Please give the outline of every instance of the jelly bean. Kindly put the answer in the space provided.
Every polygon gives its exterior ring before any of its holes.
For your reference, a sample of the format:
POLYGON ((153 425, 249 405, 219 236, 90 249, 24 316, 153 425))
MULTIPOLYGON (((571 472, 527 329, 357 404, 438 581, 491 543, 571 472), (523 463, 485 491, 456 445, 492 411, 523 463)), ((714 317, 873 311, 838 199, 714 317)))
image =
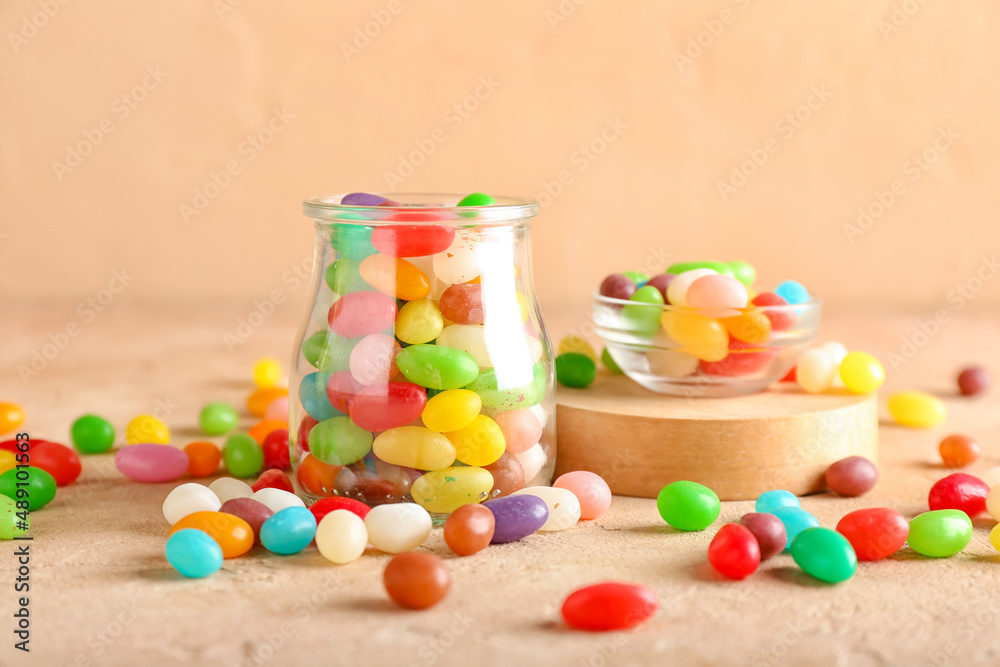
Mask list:
POLYGON ((862 495, 872 490, 875 486, 879 478, 879 472, 875 464, 866 458, 859 456, 852 456, 840 460, 832 464, 825 473, 825 480, 828 487, 837 494, 846 497, 854 497, 862 495))
POLYGON ((865 508, 848 513, 838 522, 836 530, 846 537, 854 549, 859 561, 873 561, 882 559, 896 552, 904 546, 909 533, 909 524, 903 515, 893 509, 885 508, 865 508))
POLYGON ((555 480, 552 487, 566 489, 575 495, 579 502, 581 510, 580 520, 589 520, 598 518, 606 513, 611 506, 612 498, 612 493, 607 483, 598 475, 592 472, 582 470, 565 473, 555 480))
POLYGON ((233 498, 223 503, 218 511, 222 513, 233 515, 245 521, 250 527, 254 535, 254 544, 260 544, 260 529, 264 522, 273 515, 272 510, 262 503, 251 498, 233 498))
POLYGON ((167 444, 170 439, 170 432, 168 427, 160 420, 150 415, 139 415, 130 421, 126 428, 125 435, 126 443, 130 445, 140 443, 167 444))
POLYGON ((357 426, 368 431, 382 431, 408 424, 419 418, 427 402, 426 391, 418 385, 410 382, 391 382, 386 385, 371 385, 358 392, 349 402, 349 415, 357 426))
POLYGON ((402 349, 393 336, 376 332, 363 338, 356 344, 349 357, 349 366, 351 374, 360 385, 385 384, 398 373, 396 358, 402 349))
POLYGON ((528 451, 538 443, 542 435, 543 428, 536 415, 529 409, 520 409, 500 413, 496 416, 495 421, 502 431, 507 450, 513 453, 518 454, 528 451))
POLYGON ((433 262, 433 270, 438 279, 449 284, 466 283, 480 276, 482 269, 480 255, 480 239, 477 233, 466 230, 460 230, 456 235, 453 242, 444 252, 434 255, 433 262))
POLYGON ((173 525, 190 514, 201 511, 218 512, 222 504, 217 495, 209 487, 196 483, 185 483, 176 487, 167 495, 162 505, 162 512, 167 522, 173 525))
POLYGON ((75 451, 61 444, 48 441, 39 441, 30 450, 30 463, 35 466, 50 473, 58 486, 65 486, 72 483, 81 475, 82 465, 79 457, 75 451))
POLYGON ((962 370, 957 377, 957 382, 961 396, 974 396, 987 392, 991 385, 991 378, 989 372, 983 366, 971 366, 962 370))
POLYGON ((760 560, 764 561, 776 555, 785 549, 788 541, 784 525, 778 517, 767 513, 749 513, 742 516, 741 522, 754 536, 759 546, 760 560))
POLYGON ((943 422, 947 415, 946 407, 940 399, 924 392, 911 390, 897 392, 891 395, 888 400, 888 409, 893 419, 900 425, 917 428, 931 428, 943 422))
POLYGON ((406 260, 381 254, 374 254, 367 257, 360 263, 359 270, 361 278, 379 292, 406 301, 418 300, 427 297, 430 291, 430 282, 424 272, 406 260))
POLYGON ((258 389, 249 396, 246 403, 248 410, 252 416, 259 418, 263 418, 267 409, 273 401, 288 396, 288 388, 272 387, 273 388, 258 389))
POLYGON ((819 526, 818 520, 811 514, 799 507, 786 506, 773 509, 770 513, 779 518, 784 525, 787 537, 786 548, 790 547, 797 535, 806 529, 819 526))
POLYGON ((252 494, 251 499, 259 502, 275 513, 290 507, 300 507, 304 509, 305 505, 301 498, 291 492, 279 488, 269 487, 265 487, 257 490, 252 494))
POLYGON ((445 251, 451 244, 455 235, 455 230, 451 227, 435 225, 392 225, 375 228, 371 236, 372 245, 381 253, 395 257, 417 257, 431 255, 445 251))
POLYGON ((336 509, 325 515, 319 520, 315 535, 316 545, 321 555, 328 560, 336 564, 346 564, 354 561, 361 557, 367 545, 368 537, 364 521, 355 513, 342 509, 336 509))
POLYGON ((432 529, 432 521, 429 512, 419 505, 411 503, 397 503, 374 506, 364 520, 368 535, 368 540, 377 550, 394 554, 412 551, 425 542, 432 529))
POLYGON ((517 491, 511 496, 526 495, 532 495, 540 498, 546 503, 548 510, 548 517, 546 521, 538 530, 545 532, 553 532, 567 529, 577 524, 581 516, 581 506, 578 498, 569 489, 545 486, 531 486, 517 491))
POLYGON ((397 314, 397 305, 392 297, 377 291, 358 291, 341 296, 330 308, 328 318, 330 329, 335 335, 347 338, 354 338, 384 331, 393 325, 397 314))
MULTIPOLYGON (((349 410, 349 404, 351 399, 364 388, 353 376, 349 371, 339 371, 329 376, 326 387, 327 398, 331 405, 336 411, 346 414, 349 410)), ((334 414, 330 417, 339 415, 334 414)))
POLYGON ((761 373, 778 355, 780 350, 767 348, 756 343, 747 343, 731 338, 729 345, 729 354, 720 361, 700 361, 700 367, 703 372, 709 375, 731 377, 761 373))
POLYGON ((770 338, 772 327, 771 321, 763 311, 754 309, 745 311, 738 315, 722 318, 721 323, 733 338, 746 343, 763 343, 770 338))
MULTIPOLYGON (((992 545, 996 550, 1000 551, 1000 525, 996 525, 998 526, 994 526, 989 535, 990 541, 992 545)), ((0 531, 2 531, 1 527, 0 531)), ((2 537, 1 533, 0 537, 2 537)))
POLYGON ((944 438, 939 445, 939 452, 943 462, 948 468, 964 468, 977 461, 981 455, 981 447, 972 437, 956 434, 944 438))
POLYGON ((808 303, 810 298, 807 290, 798 282, 789 280, 781 283, 775 288, 775 293, 783 298, 790 304, 795 305, 808 303))
POLYGON ((189 465, 189 460, 187 456, 182 450, 166 445, 151 443, 147 444, 136 444, 120 449, 115 456, 115 466, 124 475, 136 481, 150 483, 168 482, 176 479, 185 473, 189 465))
POLYGON ((169 534, 173 535, 180 531, 187 529, 197 529, 205 532, 221 547, 223 558, 228 559, 238 557, 246 553, 252 548, 254 541, 254 533, 249 524, 239 517, 230 514, 214 511, 199 511, 187 515, 173 524, 169 534))
POLYGON ((649 280, 649 275, 644 272, 640 271, 625 271, 622 273, 636 284, 639 285, 643 284, 649 280))
POLYGON ((587 388, 596 378, 597 367, 594 359, 584 354, 573 352, 567 352, 558 355, 555 360, 556 376, 558 381, 565 386, 577 388, 587 388))
POLYGON ((762 292, 752 298, 750 303, 754 306, 764 307, 763 313, 770 321, 772 331, 785 331, 791 329, 798 319, 794 309, 788 307, 788 303, 782 296, 769 292, 762 292))
POLYGON ((392 464, 424 470, 436 470, 449 467, 455 462, 456 451, 450 440, 440 433, 418 426, 402 426, 385 431, 374 439, 373 452, 382 460, 392 464))
POLYGON ((455 431, 468 427, 480 412, 482 407, 482 400, 476 392, 464 389, 445 390, 429 399, 428 399, 421 416, 424 425, 432 431, 442 432, 455 431))
MULTIPOLYGON (((288 424, 284 421, 274 420, 265 420, 260 421, 250 428, 247 432, 257 443, 262 445, 267 436, 273 432, 282 429, 287 429, 288 424)), ((320 392, 325 398, 325 380, 321 385, 320 392)))
POLYGON ((735 276, 734 270, 729 263, 713 261, 693 261, 676 263, 665 269, 665 273, 675 275, 677 275, 696 270, 708 269, 716 273, 729 276, 735 276))
POLYGON ((473 555, 486 548, 491 542, 495 528, 495 520, 493 512, 486 506, 470 504, 460 507, 450 514, 444 524, 443 533, 444 540, 448 546, 456 555, 463 556, 473 555))
POLYGON ((371 287, 361 278, 360 269, 360 262, 351 259, 341 258, 330 264, 325 271, 324 278, 327 285, 336 295, 340 296, 357 291, 367 290, 371 287))
POLYGON ((299 553, 313 541, 316 533, 317 525, 313 516, 305 507, 291 506, 276 512, 262 524, 260 531, 260 541, 265 548, 273 553, 284 555, 289 555, 299 553))
POLYGON ((479 467, 452 467, 441 470, 428 472, 413 482, 411 489, 412 499, 429 512, 440 513, 450 513, 462 505, 480 502, 487 497, 493 486, 493 478, 489 472, 479 467))
POLYGON ((0 450, 0 474, 8 470, 16 467, 17 463, 17 458, 14 453, 4 450, 0 450))
POLYGON ((673 306, 688 306, 687 295, 692 284, 700 278, 711 275, 718 275, 719 272, 710 268, 699 268, 677 273, 675 278, 671 282, 667 291, 667 299, 673 306))
MULTIPOLYGON (((1000 520, 1000 495, 1000 491, 994 493, 999 485, 992 485, 986 499, 986 508, 990 515, 995 519, 1000 520)), ((993 477, 995 476, 987 474, 983 477, 993 477)))
POLYGON ((333 224, 331 243, 338 256, 353 260, 360 260, 374 253, 375 249, 372 243, 373 229, 367 226, 352 224, 341 224, 333 224))
POLYGON ((623 371, 613 357, 607 347, 604 347, 601 354, 601 362, 607 370, 613 374, 622 374, 623 371))
POLYGON ((756 271, 754 267, 746 261, 740 260, 735 260, 727 263, 728 267, 732 271, 732 275, 742 283, 745 287, 750 288, 756 279, 756 271))
POLYGON ((456 324, 471 325, 484 324, 484 310, 481 284, 470 284, 462 283, 452 285, 443 292, 438 304, 442 315, 449 321, 456 324))
POLYGON ((483 325, 464 325, 454 324, 444 328, 436 340, 437 345, 461 350, 473 356, 480 367, 489 368, 493 365, 485 339, 485 329, 483 325))
POLYGON ((857 558, 851 543, 837 531, 821 527, 814 527, 803 530, 790 545, 790 552, 793 559, 802 570, 816 578, 829 583, 839 583, 851 578, 855 574, 857 567, 857 558))
POLYGON ((497 461, 505 450, 505 442, 503 431, 495 421, 484 415, 480 414, 475 417, 469 425, 461 429, 444 433, 447 438, 454 445, 458 462, 471 466, 483 466, 497 461))
POLYGON ((657 508, 660 515, 668 524, 680 530, 689 531, 697 531, 704 530, 718 518, 721 506, 718 496, 709 488, 695 482, 686 480, 671 483, 664 487, 657 496, 657 508))
POLYGON ((223 462, 229 474, 238 477, 250 477, 256 475, 263 466, 263 455, 262 448, 251 436, 244 434, 234 434, 227 438, 222 449, 223 462))
POLYGON ((820 393, 830 388, 838 374, 839 365, 836 359, 826 350, 819 348, 814 348, 805 351, 798 359, 796 370, 796 378, 800 387, 808 393, 820 393))
POLYGON ((269 469, 264 471, 254 484, 251 487, 255 493, 265 488, 272 488, 281 490, 290 493, 294 493, 293 487, 287 476, 281 470, 269 469))
POLYGON ((314 515, 318 523, 328 514, 337 510, 346 510, 356 514, 359 518, 364 519, 370 510, 370 507, 360 501, 350 498, 338 497, 322 498, 311 505, 309 509, 314 515))
POLYGON ((986 484, 992 488, 1000 484, 1000 466, 989 469, 986 473, 979 476, 986 484))
POLYGON ((490 493, 491 498, 507 496, 524 487, 526 480, 524 468, 514 453, 507 451, 496 461, 483 467, 491 474, 494 480, 494 486, 490 493))
POLYGON ((708 560, 714 569, 724 576, 731 579, 740 580, 745 578, 756 571, 761 561, 761 553, 757 539, 749 529, 739 524, 731 523, 724 525, 716 534, 708 547, 708 560))
POLYGON ((641 287, 635 291, 629 299, 630 303, 622 308, 623 327, 628 331, 640 336, 653 336, 659 330, 663 299, 662 294, 654 287, 641 287))
POLYGON ((662 312, 661 320, 666 334, 680 346, 680 350, 705 361, 721 361, 729 354, 729 334, 719 320, 696 313, 673 309, 662 312))
POLYGON ((469 384, 465 388, 476 392, 480 397, 484 407, 499 410, 510 410, 529 407, 537 402, 538 398, 534 383, 518 387, 502 390, 497 388, 498 381, 496 371, 487 371, 479 375, 473 383, 469 384))
POLYGON ((400 352, 396 360, 400 372, 410 381, 420 386, 442 390, 461 388, 473 382, 479 376, 479 366, 475 358, 466 352, 453 348, 434 345, 411 345, 400 352))
POLYGON ((223 504, 229 500, 239 498, 248 498, 252 496, 253 491, 250 485, 240 480, 228 477, 224 477, 216 480, 209 485, 209 489, 215 493, 223 504))
POLYGON ((521 494, 502 497, 486 501, 482 506, 490 510, 494 518, 494 531, 490 543, 495 544, 506 543, 519 540, 538 531, 549 519, 549 507, 543 499, 533 494, 521 494))
POLYGON ((4 434, 12 432, 19 428, 26 418, 23 409, 19 405, 9 402, 0 402, 0 434, 4 434))
POLYGON ((839 369, 840 377, 846 387, 854 393, 865 394, 876 391, 884 384, 885 376, 884 369, 879 361, 871 355, 861 352, 851 352, 842 358, 839 369))
POLYGON ((204 578, 219 570, 223 562, 223 553, 218 544, 206 532, 196 529, 185 529, 170 536, 166 543, 165 550, 165 556, 169 564, 181 575, 188 578, 204 578))
POLYGON ((17 508, 17 501, 4 495, 0 495, 0 539, 7 540, 11 540, 24 534, 30 529, 31 523, 31 518, 29 512, 17 508))
POLYGON ((456 205, 460 207, 467 206, 486 206, 496 204, 496 200, 490 195, 482 193, 471 193, 459 201, 456 205))
POLYGON ((701 314, 711 317, 731 317, 739 315, 739 310, 746 307, 748 300, 748 294, 745 286, 734 277, 717 274, 711 274, 703 276, 692 282, 684 296, 688 307, 701 309, 701 314))
POLYGON ((316 496, 325 497, 331 496, 337 488, 338 477, 343 470, 343 466, 336 466, 325 463, 310 454, 300 462, 296 472, 298 482, 306 491, 316 496))
POLYGON ((280 361, 272 357, 265 357, 257 360, 254 365, 252 371, 252 375, 255 383, 258 388, 268 388, 276 386, 284 379, 284 370, 280 361))
POLYGON ((20 466, 0 474, 0 494, 18 501, 26 500, 22 494, 19 498, 18 491, 27 492, 28 511, 34 511, 40 509, 50 503, 56 497, 57 484, 52 475, 39 467, 18 465, 20 466))
POLYGON ((639 585, 620 582, 606 582, 585 587, 574 592, 566 598, 561 608, 561 615, 569 626, 577 629, 589 631, 605 631, 622 630, 640 625, 654 615, 659 606, 659 598, 653 590, 639 585))
POLYGON ((755 512, 760 513, 771 513, 776 509, 782 507, 801 507, 798 497, 788 491, 779 489, 765 492, 758 497, 755 503, 755 512))
POLYGON ((213 402, 204 406, 199 415, 199 424, 203 432, 207 435, 219 435, 227 433, 237 428, 239 418, 236 409, 227 403, 223 402, 213 402))
POLYGON ((643 285, 647 287, 652 287, 658 290, 663 298, 665 304, 670 304, 668 296, 669 285, 672 283, 676 276, 675 274, 670 274, 665 273, 655 275, 643 285))
POLYGON ((949 557, 962 551, 972 541, 973 527, 970 517, 964 512, 956 509, 939 509, 920 514, 911 520, 907 542, 914 551, 922 555, 932 557, 949 557))
POLYGON ((371 450, 373 439, 372 433, 361 427, 345 415, 321 421, 312 431, 310 435, 310 452, 319 460, 332 465, 347 465, 359 460, 368 454, 371 450))
POLYGON ((408 302, 400 308, 395 324, 395 335, 401 341, 410 345, 429 343, 441 335, 444 327, 444 321, 438 306, 430 300, 423 299, 408 302))
POLYGON ((448 593, 451 583, 451 576, 440 558, 430 553, 408 553, 395 556, 387 565, 383 574, 383 583, 389 597, 399 606, 410 609, 426 609, 440 602, 448 593))
POLYGON ((974 517, 986 510, 986 500, 991 489, 987 484, 977 477, 963 473, 954 473, 937 481, 932 487, 929 493, 928 504, 931 510, 951 509, 963 511, 970 517, 974 517))
POLYGON ((285 470, 290 469, 289 431, 285 428, 281 428, 273 431, 267 435, 261 445, 264 458, 264 467, 268 469, 285 470))
POLYGON ((650 372, 661 377, 678 379, 690 376, 697 371, 701 362, 697 357, 682 351, 671 349, 655 349, 647 351, 646 356, 650 372))
POLYGON ((345 206, 360 206, 373 207, 383 205, 397 206, 397 203, 375 194, 360 192, 355 192, 344 195, 340 201, 340 205, 345 206))
POLYGON ((594 349, 583 337, 572 335, 563 338, 559 343, 557 349, 557 355, 568 353, 576 353, 584 355, 596 362, 598 358, 594 349))
POLYGON ((111 449, 114 443, 115 432, 111 423, 105 419, 95 415, 84 415, 73 422, 70 433, 72 442, 78 451, 89 454, 102 453, 111 449))
POLYGON ((623 274, 611 274, 604 279, 599 289, 599 293, 603 296, 616 299, 627 300, 634 294, 637 288, 636 284, 629 278, 623 274))

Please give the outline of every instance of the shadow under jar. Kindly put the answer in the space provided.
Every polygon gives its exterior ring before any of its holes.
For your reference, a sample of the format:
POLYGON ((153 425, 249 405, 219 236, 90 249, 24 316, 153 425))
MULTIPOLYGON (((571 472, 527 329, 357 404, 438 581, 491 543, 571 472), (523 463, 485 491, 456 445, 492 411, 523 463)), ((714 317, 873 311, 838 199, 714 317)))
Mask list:
POLYGON ((446 515, 460 506, 508 494, 524 486, 550 484, 555 462, 555 415, 553 353, 540 315, 531 276, 530 222, 540 209, 536 202, 499 198, 489 206, 457 206, 460 195, 391 193, 392 205, 368 206, 341 205, 342 194, 304 201, 304 213, 315 221, 315 253, 311 301, 298 337, 290 386, 290 444, 296 489, 309 502, 332 496, 352 497, 369 505, 413 501, 435 515, 446 515))

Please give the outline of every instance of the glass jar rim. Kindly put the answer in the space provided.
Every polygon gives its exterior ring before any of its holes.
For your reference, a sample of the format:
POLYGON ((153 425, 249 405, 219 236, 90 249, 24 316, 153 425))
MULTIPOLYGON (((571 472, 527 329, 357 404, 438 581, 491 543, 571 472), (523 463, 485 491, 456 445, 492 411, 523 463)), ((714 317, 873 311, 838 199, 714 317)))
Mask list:
POLYGON ((481 206, 457 206, 458 202, 469 194, 437 193, 391 193, 371 193, 399 203, 399 206, 372 206, 344 205, 340 202, 347 193, 321 196, 307 199, 303 202, 303 212, 317 222, 328 222, 373 225, 424 225, 457 223, 500 226, 527 222, 540 212, 541 206, 537 201, 510 197, 494 197, 496 204, 481 206))

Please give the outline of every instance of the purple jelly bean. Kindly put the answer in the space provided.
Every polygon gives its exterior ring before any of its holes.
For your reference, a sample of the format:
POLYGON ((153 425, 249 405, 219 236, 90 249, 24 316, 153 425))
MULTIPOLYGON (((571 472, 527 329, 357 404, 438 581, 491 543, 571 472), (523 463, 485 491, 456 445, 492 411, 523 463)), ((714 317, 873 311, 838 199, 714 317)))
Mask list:
POLYGON ((262 503, 251 498, 243 497, 229 499, 220 507, 219 512, 226 513, 239 517, 248 523, 254 532, 255 544, 260 544, 260 529, 263 523, 273 515, 273 511, 262 503))
POLYGON ((140 482, 155 483, 172 481, 179 478, 186 472, 189 465, 189 458, 183 450, 168 445, 147 443, 130 445, 119 450, 115 457, 115 464, 118 470, 127 477, 140 482))
POLYGON ((398 206, 398 203, 375 194, 360 192, 356 192, 345 195, 341 200, 341 205, 350 206, 398 206))
POLYGON ((539 497, 525 494, 508 496, 494 499, 482 504, 494 513, 495 523, 495 529, 491 544, 505 543, 519 540, 537 531, 546 521, 549 515, 548 508, 544 501, 539 497))

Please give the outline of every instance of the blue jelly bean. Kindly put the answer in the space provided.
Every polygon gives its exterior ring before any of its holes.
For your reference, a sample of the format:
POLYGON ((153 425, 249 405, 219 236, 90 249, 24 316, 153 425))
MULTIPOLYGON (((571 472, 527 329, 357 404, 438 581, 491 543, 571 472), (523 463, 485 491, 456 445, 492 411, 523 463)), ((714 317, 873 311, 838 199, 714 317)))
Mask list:
POLYGON ((794 305, 808 303, 810 299, 809 294, 805 287, 795 281, 790 280, 781 283, 775 288, 774 292, 783 298, 790 304, 794 305))
POLYGON ((786 548, 789 548, 796 536, 805 529, 820 526, 819 521, 812 515, 799 507, 786 506, 777 508, 770 513, 779 518, 785 526, 787 537, 786 548))
POLYGON ((770 513, 774 510, 780 507, 800 507, 800 501, 795 495, 788 491, 784 490, 771 490, 761 494, 756 501, 755 508, 755 513, 770 513))
POLYGON ((306 375, 301 381, 298 394, 299 400, 306 412, 315 420, 322 421, 338 416, 342 416, 341 412, 334 408, 329 399, 327 392, 327 384, 331 376, 324 372, 314 372, 306 375))
POLYGON ((189 578, 204 578, 219 570, 223 563, 223 553, 221 547, 215 540, 202 530, 190 528, 180 530, 170 536, 166 543, 165 552, 167 561, 182 575, 189 578))
POLYGON ((265 548, 274 553, 285 555, 295 554, 303 550, 311 543, 315 536, 317 525, 315 517, 308 509, 298 506, 292 506, 276 512, 263 523, 260 530, 260 541, 265 548))

